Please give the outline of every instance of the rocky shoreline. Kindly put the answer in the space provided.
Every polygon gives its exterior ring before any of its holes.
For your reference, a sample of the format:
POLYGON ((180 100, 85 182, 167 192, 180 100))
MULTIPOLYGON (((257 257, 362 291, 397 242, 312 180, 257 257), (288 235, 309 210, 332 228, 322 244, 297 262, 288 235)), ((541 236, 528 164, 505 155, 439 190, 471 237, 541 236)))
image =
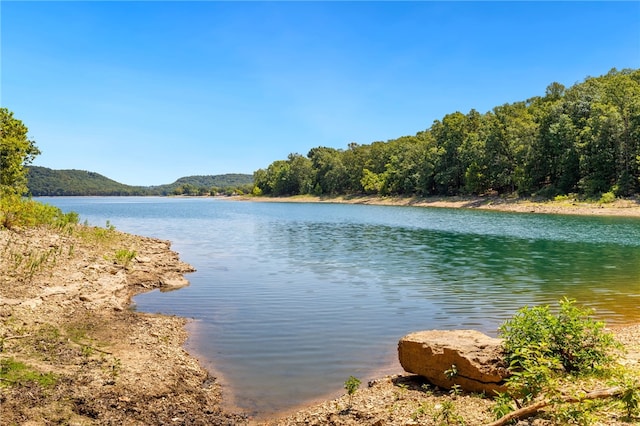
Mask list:
MULTIPOLYGON (((134 425, 167 424, 237 425, 250 424, 280 425, 379 425, 440 424, 434 419, 450 402, 467 425, 480 425, 492 420, 490 400, 473 395, 455 395, 429 386, 419 377, 406 374, 390 376, 365 384, 352 397, 344 396, 270 419, 253 419, 224 405, 221 384, 195 358, 184 350, 186 319, 138 312, 130 308, 132 295, 156 289, 173 289, 188 284, 183 275, 194 269, 180 260, 167 241, 131 235, 112 230, 79 226, 70 231, 44 228, 0 231, 0 358, 4 368, 11 362, 19 362, 38 379, 6 377, 0 385, 1 424, 123 424, 134 425), (54 377, 53 383, 38 382, 45 377, 54 377)), ((640 369, 640 325, 618 328, 616 334, 629 351, 624 361, 640 369)), ((627 424, 613 416, 607 424, 627 424)))
POLYGON ((19 362, 39 380, 9 377, 0 386, 0 400, 2 424, 200 424, 232 425, 246 423, 246 416, 223 411, 220 384, 182 347, 187 337, 184 318, 143 313, 130 309, 131 296, 154 289, 170 289, 189 284, 182 275, 194 269, 181 261, 167 241, 130 235, 113 230, 77 227, 71 233, 42 228, 0 232, 0 325, 1 359, 5 368, 8 362, 19 362), (41 377, 53 377, 55 384, 37 385, 41 377), (121 253, 136 254, 129 259, 121 253))

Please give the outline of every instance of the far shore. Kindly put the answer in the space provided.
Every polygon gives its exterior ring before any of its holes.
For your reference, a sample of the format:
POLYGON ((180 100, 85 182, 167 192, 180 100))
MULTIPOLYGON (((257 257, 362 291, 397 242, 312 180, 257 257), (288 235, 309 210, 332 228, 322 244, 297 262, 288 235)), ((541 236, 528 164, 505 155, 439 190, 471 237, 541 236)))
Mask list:
POLYGON ((440 208, 454 208, 487 210, 508 212, 573 215, 640 217, 640 199, 618 199, 611 203, 604 203, 569 200, 556 201, 552 200, 542 201, 525 198, 506 198, 494 196, 411 197, 389 196, 385 197, 364 195, 344 196, 323 196, 299 195, 286 197, 272 197, 262 196, 258 197, 244 196, 237 198, 244 201, 267 202, 329 203, 401 206, 440 208))

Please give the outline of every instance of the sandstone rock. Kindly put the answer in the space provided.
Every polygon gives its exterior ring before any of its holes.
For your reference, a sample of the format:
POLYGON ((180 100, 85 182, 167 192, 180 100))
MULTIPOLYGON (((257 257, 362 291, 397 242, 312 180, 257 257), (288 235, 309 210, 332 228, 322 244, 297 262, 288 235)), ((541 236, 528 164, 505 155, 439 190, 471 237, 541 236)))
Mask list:
POLYGON ((443 388, 449 389, 455 384, 459 385, 464 391, 483 393, 489 396, 494 396, 496 392, 505 392, 504 379, 508 376, 502 356, 501 339, 492 338, 482 333, 472 330, 461 330, 449 331, 433 330, 412 333, 400 339, 398 347, 399 361, 405 371, 423 376, 433 384, 443 388), (454 365, 457 373, 454 377, 448 378, 444 371, 451 370, 454 365))

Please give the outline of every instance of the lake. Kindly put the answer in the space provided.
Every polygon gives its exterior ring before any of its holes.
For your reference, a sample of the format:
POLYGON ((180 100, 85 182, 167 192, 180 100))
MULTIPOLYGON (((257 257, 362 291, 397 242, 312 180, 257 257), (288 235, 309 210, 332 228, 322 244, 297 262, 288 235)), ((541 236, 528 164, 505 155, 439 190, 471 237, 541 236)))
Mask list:
POLYGON ((169 293, 155 291, 135 297, 136 309, 194 318, 187 347, 220 375, 226 397, 245 411, 258 415, 286 410, 318 399, 343 393, 343 383, 351 374, 364 380, 389 371, 400 372, 396 354, 398 339, 409 332, 430 329, 476 329, 495 336, 498 326, 523 305, 554 304, 565 295, 595 309, 598 317, 613 325, 640 321, 640 219, 629 218, 522 214, 458 209, 332 204, 245 202, 210 198, 97 197, 44 197, 39 200, 80 214, 82 220, 103 227, 108 220, 121 231, 171 240, 180 257, 198 270, 186 276, 192 286, 169 293))

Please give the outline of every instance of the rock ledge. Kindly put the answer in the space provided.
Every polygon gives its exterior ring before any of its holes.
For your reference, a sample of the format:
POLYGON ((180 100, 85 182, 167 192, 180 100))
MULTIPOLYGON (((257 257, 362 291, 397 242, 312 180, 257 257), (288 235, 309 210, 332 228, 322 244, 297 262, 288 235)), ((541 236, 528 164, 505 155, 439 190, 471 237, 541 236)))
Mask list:
POLYGON ((423 376, 433 384, 449 390, 453 385, 458 385, 465 391, 482 393, 491 396, 506 390, 504 381, 508 375, 502 352, 501 339, 493 338, 474 330, 458 330, 452 331, 432 330, 412 333, 405 336, 399 341, 398 349, 399 361, 405 371, 423 376), (454 367, 457 372, 452 378, 444 372, 454 367))

